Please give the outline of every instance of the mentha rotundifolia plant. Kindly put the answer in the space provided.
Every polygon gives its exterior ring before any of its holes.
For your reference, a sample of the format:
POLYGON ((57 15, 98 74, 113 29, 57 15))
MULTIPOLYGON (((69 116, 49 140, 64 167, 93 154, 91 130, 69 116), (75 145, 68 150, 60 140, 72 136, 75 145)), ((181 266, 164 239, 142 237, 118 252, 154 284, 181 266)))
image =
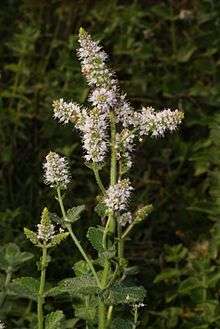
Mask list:
POLYGON ((26 236, 37 246, 42 249, 42 255, 40 267, 41 277, 37 294, 38 312, 38 329, 49 328, 51 322, 56 321, 56 328, 65 328, 65 320, 62 311, 53 312, 45 317, 43 310, 46 296, 68 295, 71 303, 74 297, 78 297, 74 305, 75 317, 84 323, 86 328, 137 328, 139 323, 138 314, 139 307, 144 305, 145 289, 141 286, 137 286, 131 279, 135 268, 129 267, 124 255, 124 245, 131 230, 153 210, 151 205, 140 207, 133 211, 129 210, 129 201, 134 191, 128 176, 129 169, 132 165, 132 156, 136 143, 142 141, 145 136, 154 137, 163 137, 165 133, 174 131, 183 119, 183 113, 178 110, 172 111, 168 109, 159 112, 151 107, 144 107, 137 111, 133 109, 120 89, 115 75, 108 66, 108 57, 98 42, 93 41, 91 37, 82 27, 79 33, 79 47, 77 52, 82 68, 82 73, 86 79, 90 88, 88 102, 92 105, 88 108, 73 102, 67 102, 62 99, 53 102, 54 117, 62 124, 73 124, 81 135, 86 165, 93 171, 100 193, 97 206, 95 210, 102 219, 99 226, 89 228, 87 237, 98 254, 97 259, 92 259, 83 248, 75 232, 75 223, 79 218, 85 206, 78 206, 66 211, 64 204, 64 196, 71 178, 69 166, 67 160, 56 153, 50 152, 47 156, 44 164, 45 176, 45 183, 55 190, 57 200, 60 207, 61 217, 44 209, 41 222, 38 226, 36 233, 25 229, 26 236), (82 260, 74 265, 75 277, 62 280, 55 288, 45 289, 46 271, 49 260, 47 251, 61 242, 68 234, 82 255, 82 260), (103 167, 109 168, 109 183, 106 187, 102 182, 103 167), (59 223, 59 230, 53 222, 59 223), (130 312, 129 318, 127 314, 129 308, 130 312))

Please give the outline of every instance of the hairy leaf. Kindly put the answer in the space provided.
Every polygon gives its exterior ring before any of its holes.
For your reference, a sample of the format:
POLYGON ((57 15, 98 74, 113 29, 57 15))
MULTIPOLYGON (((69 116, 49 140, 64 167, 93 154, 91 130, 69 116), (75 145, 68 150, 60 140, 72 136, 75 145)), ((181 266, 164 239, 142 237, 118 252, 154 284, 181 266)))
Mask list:
POLYGON ((83 294, 85 295, 96 294, 98 293, 100 289, 98 287, 96 281, 93 277, 87 276, 80 276, 82 277, 71 278, 63 280, 59 283, 59 285, 49 290, 47 293, 48 296, 54 296, 59 295, 64 293, 68 293, 72 295, 83 294))
POLYGON ((103 230, 101 228, 91 227, 88 229, 87 236, 87 237, 90 242, 95 249, 99 252, 104 252, 103 241, 103 230))
POLYGON ((67 216, 66 214, 67 219, 65 221, 69 223, 73 223, 80 219, 81 212, 82 213, 85 209, 85 205, 79 205, 81 206, 77 206, 72 208, 67 211, 67 216))
POLYGON ((46 316, 45 323, 45 329, 61 329, 63 328, 62 323, 61 323, 64 318, 63 312, 61 311, 55 311, 57 312, 53 312, 46 316))
POLYGON ((31 277, 23 277, 13 280, 12 282, 9 286, 9 293, 12 295, 19 296, 17 297, 27 298, 33 300, 37 300, 37 297, 39 289, 40 284, 38 280, 31 277))
POLYGON ((67 232, 62 233, 58 234, 53 237, 48 245, 48 247, 52 247, 57 246, 64 240, 68 237, 69 233, 67 232))
POLYGON ((118 283, 107 289, 101 294, 103 299, 106 304, 134 304, 139 302, 143 302, 144 299, 146 295, 146 290, 141 286, 127 286, 120 283, 118 283))
POLYGON ((33 254, 32 254, 28 252, 21 252, 19 248, 16 244, 12 243, 10 243, 0 248, 0 268, 3 270, 7 271, 8 267, 9 269, 9 266, 11 271, 15 271, 18 270, 21 265, 22 264, 27 261, 33 258, 33 254))

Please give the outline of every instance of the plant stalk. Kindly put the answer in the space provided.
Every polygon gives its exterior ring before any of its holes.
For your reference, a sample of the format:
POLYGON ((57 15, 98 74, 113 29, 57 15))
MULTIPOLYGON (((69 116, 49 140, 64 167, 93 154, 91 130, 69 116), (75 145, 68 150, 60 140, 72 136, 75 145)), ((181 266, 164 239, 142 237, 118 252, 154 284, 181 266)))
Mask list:
POLYGON ((43 245, 42 250, 43 252, 41 264, 41 271, 40 286, 38 294, 37 312, 38 318, 38 329, 43 329, 44 327, 44 317, 43 313, 44 297, 45 279, 46 275, 47 259, 47 247, 43 245))
MULTIPOLYGON (((87 263, 96 281, 99 288, 101 288, 101 284, 96 272, 94 268, 92 263, 86 254, 79 241, 74 233, 73 233, 71 225, 67 224, 65 224, 66 227, 72 239, 83 257, 87 263)), ((58 199, 63 217, 64 221, 67 219, 66 214, 64 207, 62 198, 60 188, 57 188, 58 198, 58 199)))

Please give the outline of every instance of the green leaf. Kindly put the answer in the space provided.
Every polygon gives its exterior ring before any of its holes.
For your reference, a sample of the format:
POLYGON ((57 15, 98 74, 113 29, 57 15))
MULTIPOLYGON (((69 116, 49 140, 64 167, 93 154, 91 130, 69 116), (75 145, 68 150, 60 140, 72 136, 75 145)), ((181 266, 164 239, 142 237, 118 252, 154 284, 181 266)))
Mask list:
POLYGON ((220 270, 214 273, 212 273, 208 276, 207 283, 208 287, 210 287, 214 288, 219 281, 220 279, 220 270))
POLYGON ((90 305, 81 305, 79 306, 74 306, 75 312, 75 316, 78 318, 88 321, 94 321, 96 316, 97 309, 96 306, 90 305))
POLYGON ((87 236, 87 237, 90 242, 95 249, 99 252, 104 252, 103 241, 103 229, 101 228, 91 227, 88 229, 87 236))
POLYGON ((98 294, 100 290, 97 285, 96 281, 93 277, 87 276, 80 276, 82 277, 71 278, 63 280, 59 283, 59 285, 47 291, 47 296, 54 296, 66 293, 68 293, 72 295, 82 294, 87 295, 98 294))
POLYGON ((24 233, 27 239, 31 241, 34 245, 38 246, 39 244, 38 237, 37 239, 37 234, 34 232, 26 228, 24 228, 24 233))
POLYGON ((201 286, 201 281, 196 278, 191 277, 189 278, 188 278, 180 283, 178 291, 181 294, 189 294, 193 289, 200 288, 201 286))
POLYGON ((111 287, 106 289, 102 294, 103 301, 107 304, 112 304, 110 305, 117 304, 134 304, 139 302, 143 302, 144 299, 146 295, 146 290, 141 286, 127 286, 120 283, 117 283, 111 287))
POLYGON ((16 244, 12 243, 10 243, 0 248, 0 267, 2 270, 7 271, 9 267, 11 272, 12 271, 17 271, 22 264, 27 261, 33 258, 33 254, 32 254, 28 252, 21 252, 19 248, 16 244))
POLYGON ((48 243, 48 247, 52 247, 57 246, 64 240, 68 237, 69 233, 67 232, 63 232, 65 233, 61 233, 56 235, 51 239, 49 245, 48 243))
POLYGON ((96 205, 95 210, 99 217, 104 217, 106 215, 107 209, 106 205, 102 202, 100 202, 96 205))
POLYGON ((76 262, 73 267, 73 269, 75 273, 76 276, 78 277, 86 274, 90 271, 90 267, 88 265, 86 261, 82 260, 77 262, 76 262))
POLYGON ((165 251, 166 255, 165 256, 165 260, 168 262, 173 262, 175 263, 180 261, 185 258, 188 252, 187 248, 186 248, 181 244, 177 244, 179 245, 171 246, 167 246, 165 247, 165 251))
POLYGON ((36 301, 39 289, 40 284, 38 280, 31 277, 23 277, 13 280, 12 282, 9 286, 9 293, 10 295, 14 295, 23 298, 27 298, 36 301))
POLYGON ((46 316, 45 323, 45 329, 61 329, 64 327, 60 325, 63 323, 61 323, 64 318, 63 312, 61 311, 55 311, 57 312, 53 312, 46 316))
POLYGON ((72 208, 67 211, 67 213, 65 221, 69 223, 73 223, 80 219, 81 212, 82 213, 85 209, 85 205, 79 205, 81 206, 77 206, 72 208))
POLYGON ((117 317, 112 321, 111 328, 112 329, 131 329, 135 327, 133 327, 133 323, 132 321, 120 318, 117 318, 117 317))
POLYGON ((173 268, 168 268, 170 269, 163 270, 163 272, 156 276, 155 280, 154 278, 154 283, 158 283, 162 281, 166 282, 167 281, 172 280, 177 278, 181 275, 181 271, 177 269, 173 268))

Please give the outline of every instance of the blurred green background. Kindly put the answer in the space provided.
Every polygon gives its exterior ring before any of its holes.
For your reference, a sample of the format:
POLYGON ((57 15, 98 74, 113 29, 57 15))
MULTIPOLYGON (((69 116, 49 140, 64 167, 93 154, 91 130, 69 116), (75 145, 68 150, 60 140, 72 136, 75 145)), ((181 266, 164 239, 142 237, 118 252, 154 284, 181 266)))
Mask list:
MULTIPOLYGON (((50 190, 42 182, 42 162, 50 149, 70 157, 73 179, 66 205, 87 203, 87 210, 78 231, 86 231, 92 219, 97 191, 94 179, 88 168, 84 168, 79 136, 69 127, 60 127, 52 118, 51 102, 59 97, 84 103, 88 89, 81 75, 76 53, 78 29, 81 25, 100 41, 109 55, 112 66, 119 78, 121 87, 126 93, 134 107, 150 105, 158 109, 170 107, 182 109, 185 113, 184 123, 177 133, 162 139, 148 139, 136 150, 134 167, 130 172, 136 191, 136 203, 141 205, 150 202, 154 204, 154 213, 133 235, 126 251, 131 263, 143 266, 139 280, 149 289, 150 309, 158 310, 165 307, 159 290, 152 293, 153 279, 163 268, 164 245, 174 246, 181 243, 190 249, 198 241, 209 238, 209 230, 220 218, 220 81, 219 77, 220 65, 219 53, 220 47, 220 1, 208 0, 190 0, 172 1, 152 0, 128 1, 104 0, 100 1, 78 0, 49 1, 39 0, 2 0, 0 4, 0 32, 1 36, 0 59, 1 64, 0 127, 0 232, 1 244, 15 241, 23 248, 31 247, 23 240, 23 226, 34 227, 38 222, 40 212, 46 204, 52 209, 57 208, 50 190)), ((59 269, 60 277, 67 274, 72 255, 66 257, 66 266, 57 262, 51 272, 51 279, 59 269)), ((151 328, 170 328, 160 323, 151 328)))

